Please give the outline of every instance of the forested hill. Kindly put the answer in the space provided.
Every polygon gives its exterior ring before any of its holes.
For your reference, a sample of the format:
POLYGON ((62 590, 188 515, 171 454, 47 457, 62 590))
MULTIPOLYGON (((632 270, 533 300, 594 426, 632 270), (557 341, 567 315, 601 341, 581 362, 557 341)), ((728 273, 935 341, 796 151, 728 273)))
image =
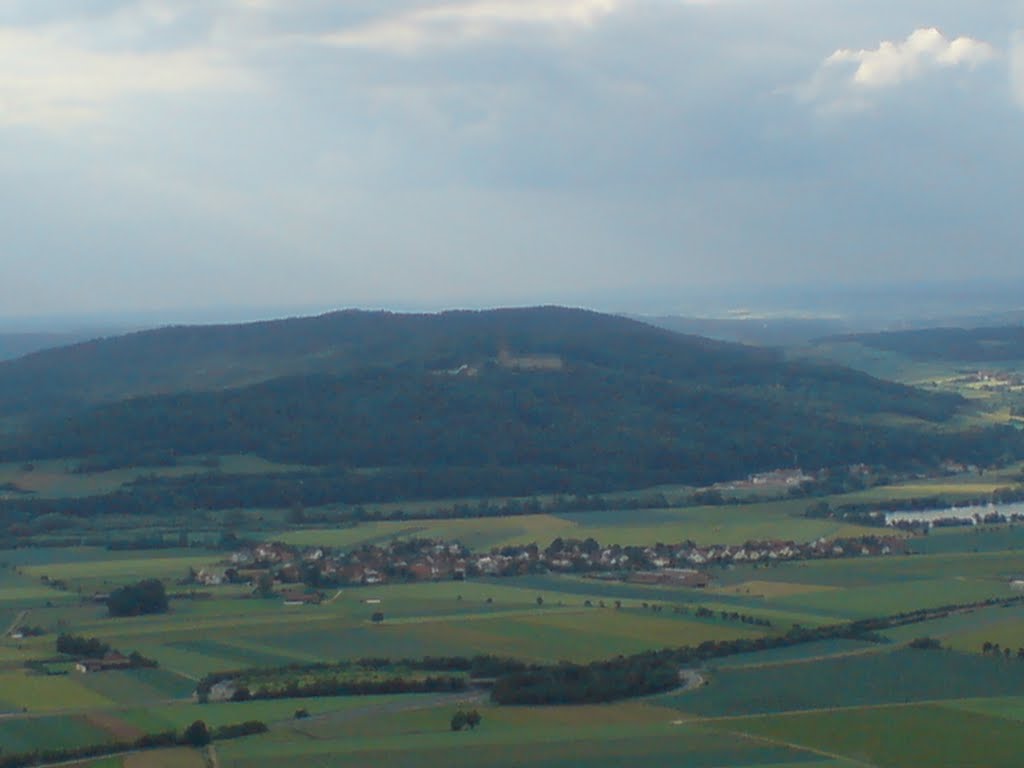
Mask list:
POLYGON ((384 312, 342 311, 319 316, 235 325, 171 327, 98 340, 45 351, 0 364, 0 418, 36 413, 68 412, 85 405, 150 394, 223 389, 253 384, 280 377, 318 373, 341 375, 365 369, 398 367, 414 370, 444 370, 492 359, 504 348, 514 354, 554 354, 574 362, 655 375, 706 378, 712 374, 736 377, 752 375, 777 359, 774 353, 677 334, 627 319, 579 310, 548 307, 544 308, 446 312, 438 314, 400 314, 384 312))
POLYGON ((0 361, 13 359, 42 350, 68 345, 91 337, 87 332, 71 333, 14 332, 0 334, 0 361))
POLYGON ((825 342, 853 342, 872 348, 898 353, 917 360, 982 363, 1024 359, 1024 325, 965 329, 961 328, 939 328, 920 330, 831 336, 821 340, 825 342))
POLYGON ((7 436, 0 445, 0 460, 74 457, 96 466, 134 464, 196 454, 251 453, 283 461, 346 468, 397 468, 425 473, 443 468, 532 468, 546 476, 600 478, 603 485, 623 485, 664 479, 710 482, 782 465, 823 466, 859 462, 905 465, 959 456, 985 462, 1016 451, 1015 432, 961 435, 937 428, 961 407, 960 397, 927 393, 838 367, 789 362, 772 352, 675 334, 630 320, 575 310, 545 308, 419 315, 349 312, 308 319, 230 327, 165 329, 41 354, 0 367, 2 406, 13 414, 19 399, 28 404, 62 401, 66 410, 60 417, 36 415, 31 427, 7 436), (131 393, 175 389, 182 391, 125 397, 131 393))

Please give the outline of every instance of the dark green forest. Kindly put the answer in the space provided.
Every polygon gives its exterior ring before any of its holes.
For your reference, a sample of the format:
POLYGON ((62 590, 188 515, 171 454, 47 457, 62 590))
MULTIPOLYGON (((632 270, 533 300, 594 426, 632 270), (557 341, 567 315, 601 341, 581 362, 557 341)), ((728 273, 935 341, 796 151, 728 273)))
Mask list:
MULTIPOLYGON (((781 466, 830 467, 861 463, 904 469, 932 466, 948 458, 990 466, 1024 454, 1020 433, 1010 427, 954 431, 946 425, 965 401, 955 395, 928 393, 836 366, 786 361, 776 352, 675 334, 630 320, 575 310, 543 308, 419 316, 378 313, 343 313, 297 321, 151 332, 44 353, 17 362, 30 368, 46 364, 54 375, 48 386, 18 390, 42 402, 59 389, 66 404, 77 380, 82 400, 59 415, 35 413, 29 426, 0 437, 0 460, 26 462, 51 458, 76 459, 85 471, 115 467, 172 464, 184 457, 239 453, 318 468, 304 473, 249 478, 210 473, 177 481, 143 482, 105 501, 112 505, 144 506, 174 497, 188 507, 308 505, 400 499, 594 492, 672 482, 707 484, 781 466), (344 372, 295 373, 241 386, 128 397, 108 403, 87 404, 88 379, 109 389, 131 362, 129 381, 167 381, 168 360, 156 360, 162 348, 184 378, 220 345, 227 361, 243 354, 287 368, 304 354, 344 372), (511 355, 558 356, 555 369, 523 369, 500 359, 509 350, 511 355)), ((3 398, 28 368, 0 365, 0 408, 14 406, 3 398)), ((28 498, 7 505, 34 506, 28 498)))

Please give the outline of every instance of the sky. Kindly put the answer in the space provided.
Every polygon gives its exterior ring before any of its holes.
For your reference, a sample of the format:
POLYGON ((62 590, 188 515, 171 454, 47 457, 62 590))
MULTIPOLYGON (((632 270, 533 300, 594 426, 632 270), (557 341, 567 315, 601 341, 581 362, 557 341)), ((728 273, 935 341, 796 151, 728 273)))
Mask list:
POLYGON ((3 0, 0 14, 0 317, 349 307, 433 308, 548 303, 681 313, 700 295, 784 291, 797 286, 1024 281, 1024 183, 1024 3, 996 0, 174 0, 3 0))

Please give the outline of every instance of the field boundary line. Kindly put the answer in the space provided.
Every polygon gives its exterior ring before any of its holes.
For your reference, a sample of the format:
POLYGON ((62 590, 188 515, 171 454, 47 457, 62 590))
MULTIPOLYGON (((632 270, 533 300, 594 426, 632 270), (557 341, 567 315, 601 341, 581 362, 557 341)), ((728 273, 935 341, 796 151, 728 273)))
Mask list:
POLYGON ((25 619, 29 614, 29 609, 24 609, 18 613, 11 625, 6 629, 3 635, 5 637, 10 637, 18 627, 25 619))
POLYGON ((747 664, 731 665, 719 668, 730 670, 745 670, 772 667, 780 667, 825 661, 863 655, 880 654, 903 648, 909 645, 909 641, 901 643, 891 643, 846 651, 834 654, 828 654, 775 661, 766 661, 747 664))
MULTIPOLYGON (((864 711, 921 706, 942 706, 967 699, 988 697, 962 697, 958 698, 930 699, 910 701, 825 707, 732 715, 710 716, 692 716, 685 722, 694 723, 708 723, 736 721, 773 717, 792 717, 804 715, 826 713, 837 713, 855 711, 864 711)), ((991 715, 981 715, 985 717, 998 717, 991 715)), ((689 713, 680 712, 685 715, 689 713)))
POLYGON ((832 759, 841 761, 866 768, 880 768, 876 765, 856 758, 822 749, 780 739, 750 733, 743 731, 726 728, 720 730, 751 741, 761 742, 775 746, 780 746, 799 751, 807 752, 832 759))

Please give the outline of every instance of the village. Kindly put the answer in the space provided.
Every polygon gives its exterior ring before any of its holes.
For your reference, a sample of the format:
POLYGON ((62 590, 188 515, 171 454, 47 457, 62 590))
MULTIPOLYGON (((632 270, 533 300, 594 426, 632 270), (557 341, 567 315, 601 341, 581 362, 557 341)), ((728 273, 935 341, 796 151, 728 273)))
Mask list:
POLYGON ((820 539, 807 543, 780 540, 754 541, 734 546, 699 546, 692 541, 648 546, 602 545, 592 537, 584 540, 557 538, 543 550, 536 543, 495 548, 485 553, 474 553, 458 542, 429 539, 395 540, 385 545, 367 545, 345 552, 336 552, 324 547, 297 547, 278 542, 263 543, 232 553, 220 569, 206 569, 190 573, 183 583, 209 586, 230 583, 262 584, 265 592, 269 584, 296 585, 295 589, 281 593, 294 603, 316 602, 309 594, 298 589, 298 585, 312 588, 385 584, 395 582, 458 580, 483 577, 507 577, 543 573, 568 573, 646 583, 669 583, 693 587, 707 587, 713 579, 707 569, 738 564, 766 564, 785 561, 903 554, 907 553, 905 537, 880 535, 831 540, 820 539))

